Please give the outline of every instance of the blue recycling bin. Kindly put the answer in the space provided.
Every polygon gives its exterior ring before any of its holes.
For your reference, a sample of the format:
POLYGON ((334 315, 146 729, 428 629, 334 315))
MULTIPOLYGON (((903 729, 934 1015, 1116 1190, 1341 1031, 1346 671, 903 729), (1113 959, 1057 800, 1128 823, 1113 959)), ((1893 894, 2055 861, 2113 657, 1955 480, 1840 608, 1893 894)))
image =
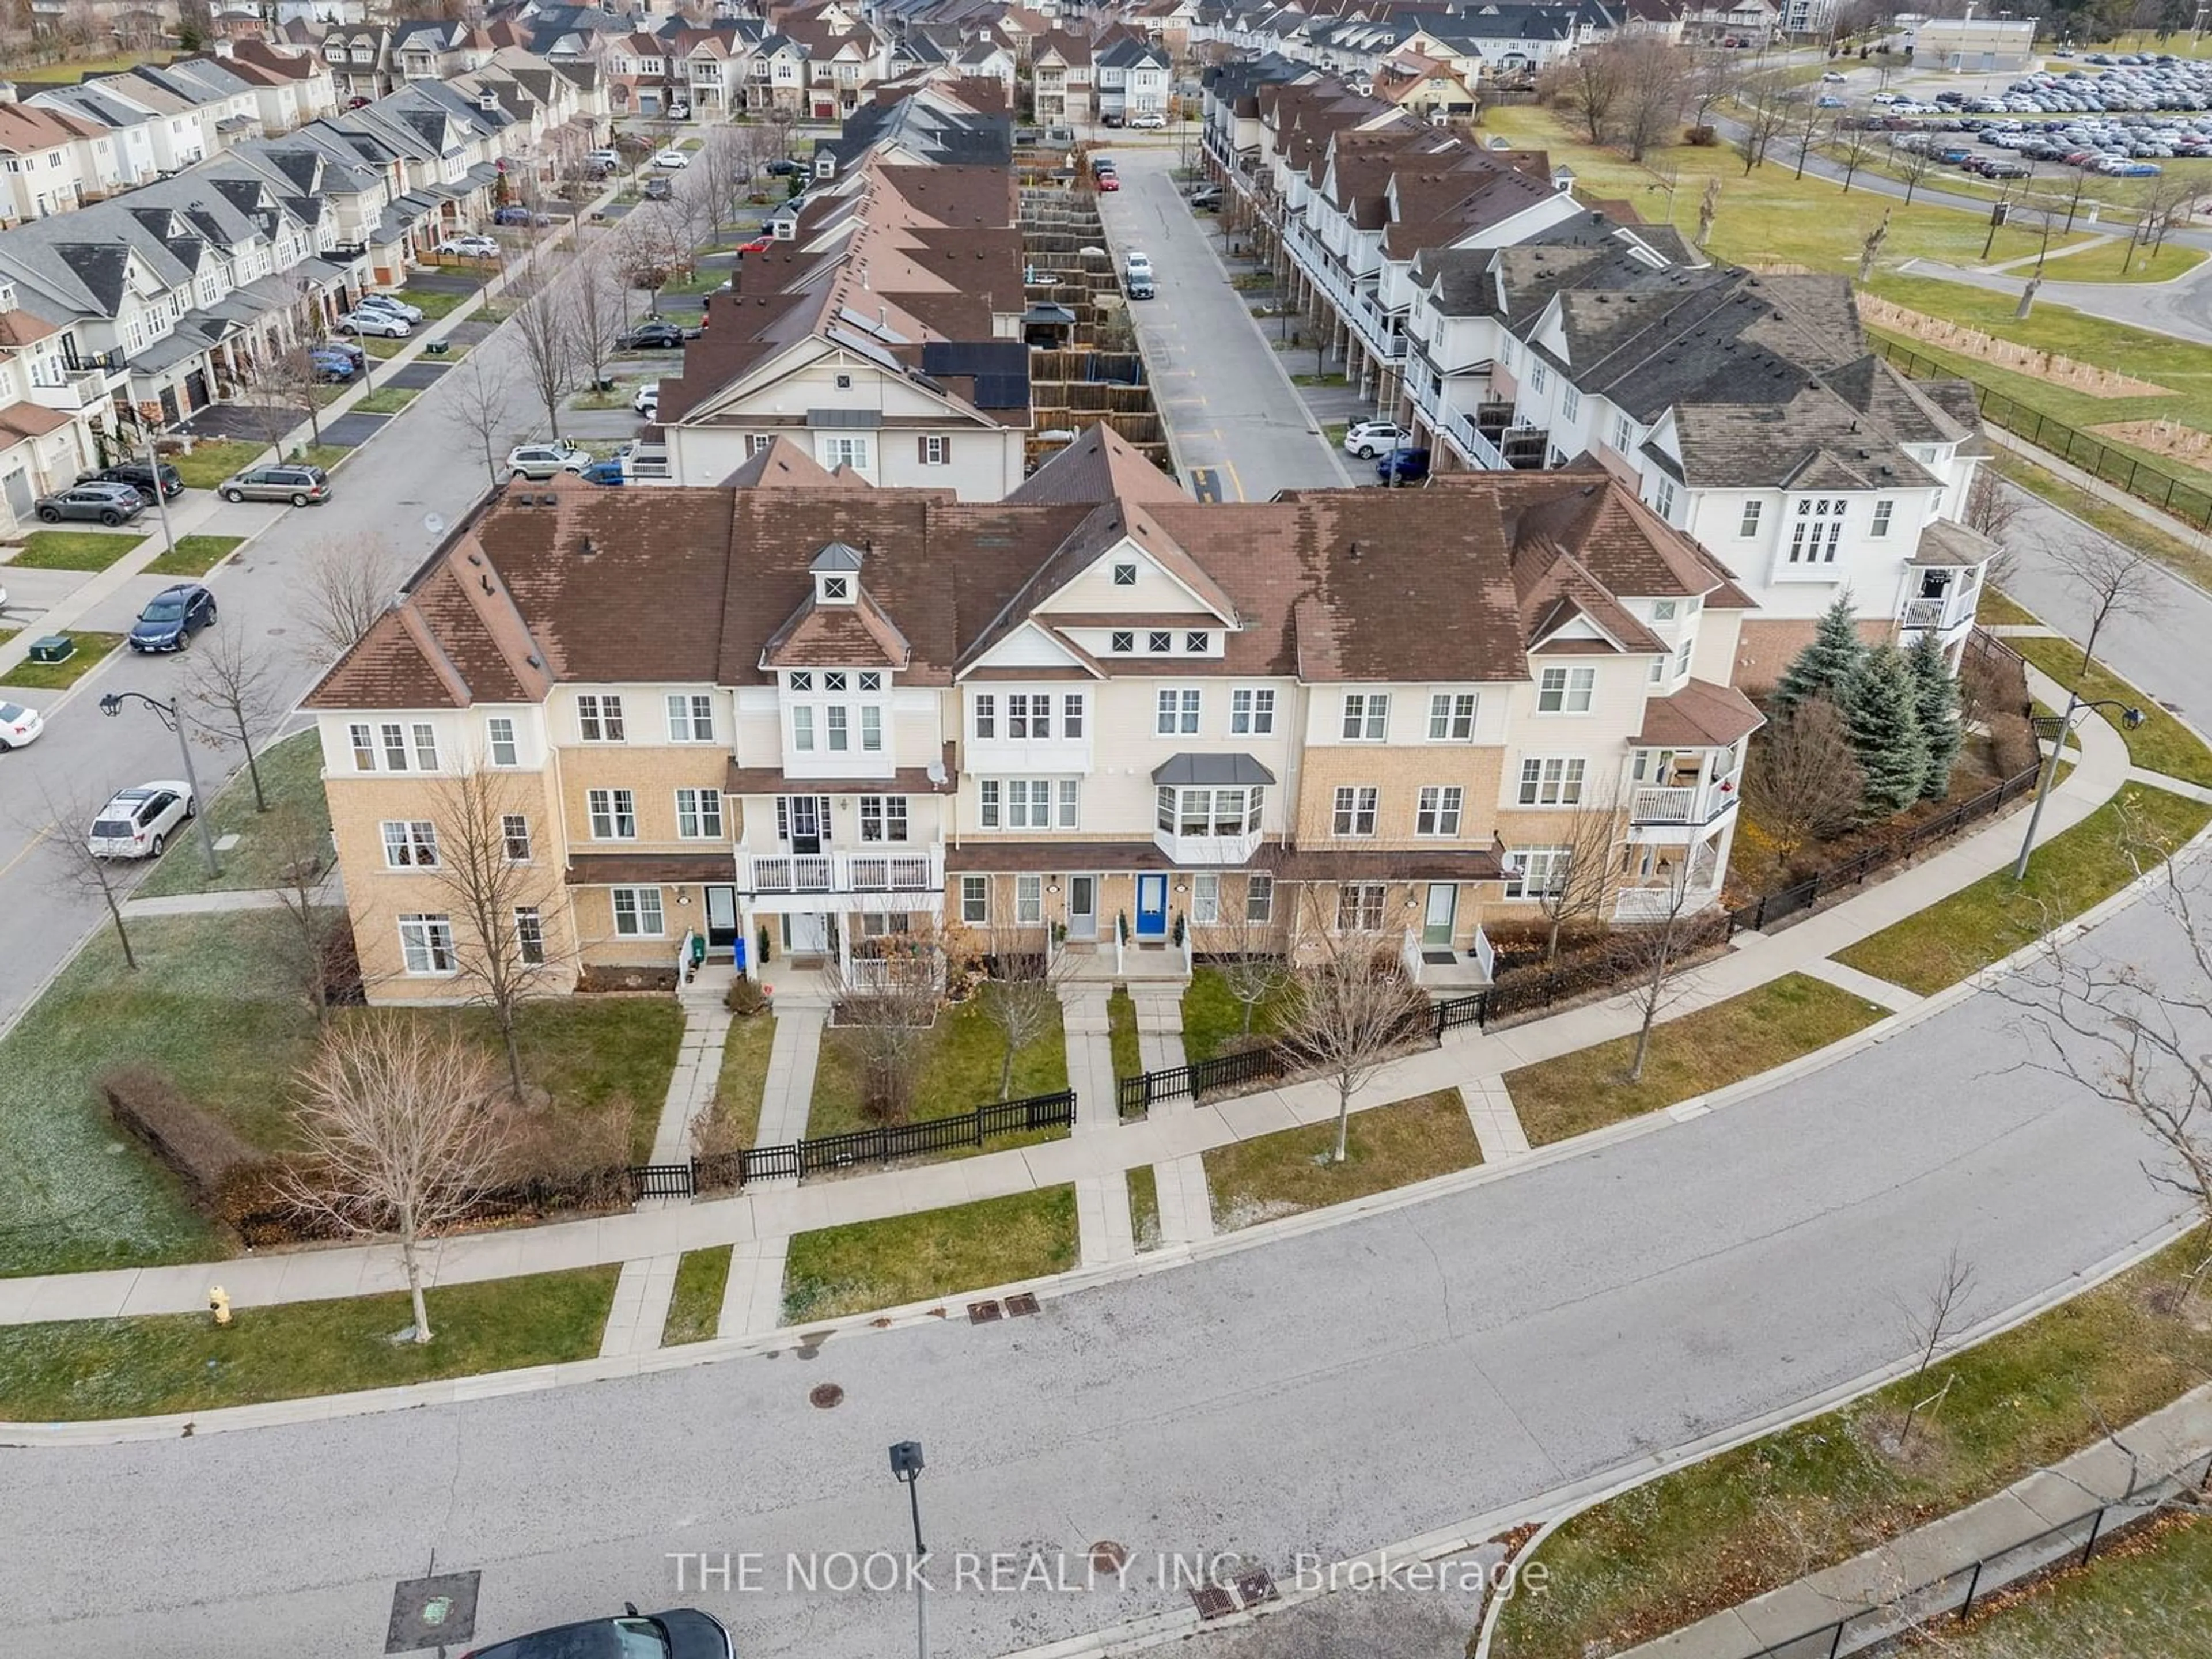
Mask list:
POLYGON ((746 940, 741 936, 732 944, 733 965, 741 975, 747 966, 746 940))

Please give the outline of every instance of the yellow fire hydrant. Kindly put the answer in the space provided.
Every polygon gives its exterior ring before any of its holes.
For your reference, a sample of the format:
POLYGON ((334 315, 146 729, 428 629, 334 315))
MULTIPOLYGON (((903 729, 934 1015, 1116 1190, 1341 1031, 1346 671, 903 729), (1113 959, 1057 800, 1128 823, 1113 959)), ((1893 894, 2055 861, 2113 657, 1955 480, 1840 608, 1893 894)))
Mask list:
POLYGON ((209 1304, 217 1326, 228 1326, 232 1321, 230 1298, 222 1286, 211 1286, 208 1293, 209 1304))

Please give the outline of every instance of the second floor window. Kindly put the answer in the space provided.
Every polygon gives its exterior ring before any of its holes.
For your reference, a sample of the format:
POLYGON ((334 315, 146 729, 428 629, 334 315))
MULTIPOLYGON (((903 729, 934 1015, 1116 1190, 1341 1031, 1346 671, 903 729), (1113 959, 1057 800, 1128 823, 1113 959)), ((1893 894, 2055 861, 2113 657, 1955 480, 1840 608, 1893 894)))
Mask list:
POLYGON ((1418 798, 1415 834, 1425 836, 1457 836, 1460 832, 1464 793, 1461 786, 1431 786, 1421 787, 1418 798))
POLYGON ((1332 833, 1341 837, 1372 836, 1376 832, 1379 793, 1376 786, 1346 786, 1336 787, 1334 795, 1332 833))
POLYGON ((1744 501, 1739 527, 1739 536, 1747 538, 1756 536, 1759 532, 1763 512, 1763 503, 1756 500, 1744 501))
POLYGON ((1884 538, 1888 534, 1893 512, 1893 501, 1882 498, 1875 503, 1869 534, 1873 538, 1884 538))
POLYGON ((1085 736, 1085 697, 1080 693, 1068 693, 1062 697, 1062 737, 1068 739, 1080 739, 1085 736))
POLYGON ((1052 730, 1051 697, 1049 694, 1027 694, 1013 693, 1007 696, 1007 735, 1010 739, 1049 740, 1052 730))
POLYGON ((678 838, 718 840, 723 836, 723 803, 720 790, 710 788, 702 789, 688 788, 677 790, 675 796, 678 838))
POLYGON ((1557 805, 1578 804, 1582 800, 1586 763, 1579 757, 1527 757, 1522 763, 1517 799, 1521 805, 1557 805))
POLYGON ((979 740, 991 740, 996 737, 996 697, 994 694, 979 694, 974 699, 974 736, 979 740))
POLYGON ((1156 736, 1195 735, 1200 728, 1201 694, 1199 689, 1170 689, 1160 690, 1157 696, 1156 719, 1156 736))
POLYGON ((1547 667, 1541 671, 1539 684, 1538 710, 1547 713, 1585 713, 1590 709, 1594 692, 1595 671, 1593 667, 1547 667))
POLYGON ((490 763, 498 767, 513 767, 518 764, 519 754, 514 720, 508 717, 492 717, 487 720, 487 740, 490 763))
POLYGON ((587 805, 592 837, 599 840, 635 839, 637 831, 633 792, 628 789, 594 789, 587 792, 587 805))
POLYGON ((527 817, 522 814, 502 814, 501 827, 504 855, 507 862, 513 864, 526 864, 532 860, 532 842, 527 817))
POLYGON ((1344 699, 1341 734, 1346 741, 1382 742, 1387 735, 1390 702, 1389 694, 1347 694, 1344 699))
POLYGON ((431 821, 386 821, 380 825, 386 864, 388 868, 435 867, 439 863, 436 834, 431 821))
POLYGON ((665 699, 669 739, 672 742, 710 742, 714 741, 713 699, 707 694, 669 694, 665 699))
POLYGON ((908 801, 904 796, 864 795, 860 798, 859 808, 861 840, 865 842, 906 842, 908 839, 908 801))
POLYGON ((1431 741, 1469 741, 1473 737, 1476 702, 1475 694, 1432 694, 1429 720, 1429 737, 1431 741))
POLYGON ((1802 497, 1796 506, 1788 562, 1794 565, 1830 564, 1834 562, 1847 502, 1847 497, 1802 497))
POLYGON ((1231 735, 1272 735, 1274 719, 1275 691, 1271 688, 1237 688, 1231 692, 1231 735))
POLYGON ((579 696, 577 702, 580 737, 584 742, 621 742, 624 737, 623 713, 620 696, 586 694, 579 696))

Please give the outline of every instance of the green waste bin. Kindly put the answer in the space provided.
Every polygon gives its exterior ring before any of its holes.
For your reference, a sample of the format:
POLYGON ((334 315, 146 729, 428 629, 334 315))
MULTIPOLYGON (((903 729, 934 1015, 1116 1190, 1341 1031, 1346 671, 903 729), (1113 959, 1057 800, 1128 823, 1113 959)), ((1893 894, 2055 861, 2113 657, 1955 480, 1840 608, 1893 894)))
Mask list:
POLYGON ((705 939, 695 933, 690 938, 690 962, 695 969, 703 964, 706 958, 707 946, 705 939))

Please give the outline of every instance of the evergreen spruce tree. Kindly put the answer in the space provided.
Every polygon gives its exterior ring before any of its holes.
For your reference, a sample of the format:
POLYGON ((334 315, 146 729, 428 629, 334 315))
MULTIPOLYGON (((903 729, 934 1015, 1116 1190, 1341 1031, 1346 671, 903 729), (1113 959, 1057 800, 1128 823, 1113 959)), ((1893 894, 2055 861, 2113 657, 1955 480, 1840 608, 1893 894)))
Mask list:
POLYGON ((1865 810, 1869 818, 1898 813, 1918 799, 1929 770, 1929 750, 1917 714, 1917 688, 1912 670, 1898 647, 1886 643, 1866 653, 1858 667, 1843 686, 1838 697, 1850 738, 1865 775, 1865 810))
POLYGON ((1922 799, 1941 799, 1948 794, 1951 770, 1960 744, 1957 684, 1932 633, 1922 632, 1905 653, 1914 679, 1916 713, 1928 754, 1927 768, 1921 791, 1922 799))
POLYGON ((1814 696, 1826 693, 1836 697, 1867 655, 1852 613, 1849 590, 1841 592, 1820 618, 1814 640, 1796 656, 1776 687, 1771 699, 1778 712, 1787 714, 1814 696))

